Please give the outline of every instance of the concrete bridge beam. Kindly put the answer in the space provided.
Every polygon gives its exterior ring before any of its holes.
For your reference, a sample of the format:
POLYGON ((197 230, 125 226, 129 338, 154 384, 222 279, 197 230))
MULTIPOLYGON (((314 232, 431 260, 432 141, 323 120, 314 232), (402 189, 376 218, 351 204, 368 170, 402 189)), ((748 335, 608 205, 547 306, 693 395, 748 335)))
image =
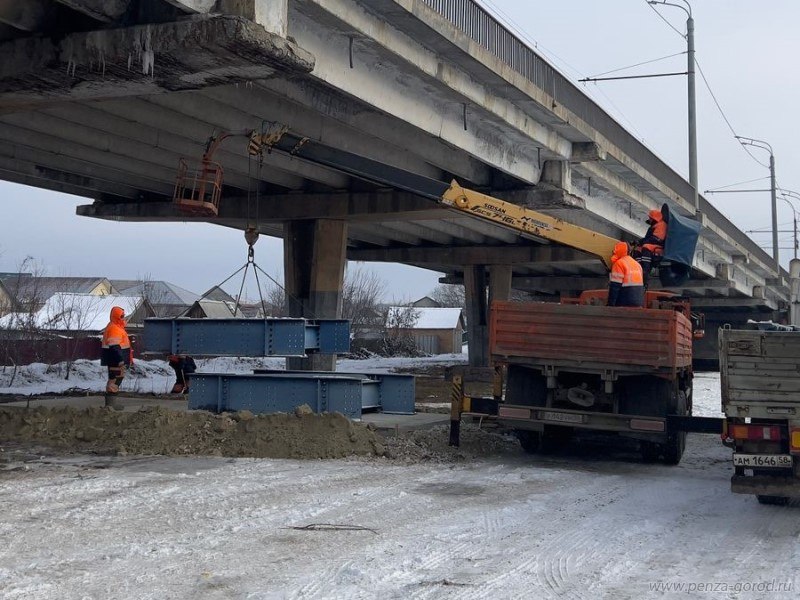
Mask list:
POLYGON ((107 23, 114 21, 121 17, 128 9, 132 0, 55 0, 59 3, 85 15, 95 20, 107 23))
POLYGON ((30 37, 7 42, 2 47, 3 59, 0 63, 0 109, 23 108, 30 111, 32 105, 58 98, 75 100, 144 95, 167 91, 196 89, 206 86, 270 77, 279 72, 306 73, 313 69, 314 58, 288 40, 266 30, 252 21, 233 17, 212 17, 68 34, 58 39, 30 37))
POLYGON ((25 1, 13 0, 0 0, 0 23, 7 25, 16 29, 28 32, 34 32, 47 27, 54 17, 52 10, 52 3, 48 0, 29 0, 25 1))

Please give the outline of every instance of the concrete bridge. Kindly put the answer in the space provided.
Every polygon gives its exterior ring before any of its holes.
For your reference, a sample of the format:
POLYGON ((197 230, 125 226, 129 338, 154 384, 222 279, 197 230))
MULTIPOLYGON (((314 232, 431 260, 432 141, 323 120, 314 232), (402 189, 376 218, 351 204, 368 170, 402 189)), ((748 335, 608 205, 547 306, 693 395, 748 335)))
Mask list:
MULTIPOLYGON (((471 0, 4 0, 0 0, 0 177, 6 180, 84 196, 94 201, 78 208, 79 215, 118 220, 161 221, 204 220, 242 229, 254 225, 261 233, 284 238, 286 289, 302 301, 292 307, 296 316, 336 317, 345 260, 399 262, 445 272, 445 281, 466 284, 473 365, 485 363, 486 298, 506 298, 512 286, 548 298, 606 285, 602 267, 595 258, 570 249, 523 240, 508 230, 448 212, 421 197, 375 185, 275 150, 261 162, 248 158, 246 139, 226 140, 215 157, 226 171, 218 217, 187 217, 171 202, 179 159, 198 161, 212 133, 259 128, 264 121, 281 122, 300 135, 443 181, 455 177, 466 186, 555 215, 612 236, 629 239, 643 234, 646 211, 668 201, 673 211, 694 215, 693 191, 688 183, 563 76, 471 0)), ((788 274, 777 271, 771 258, 702 197, 698 217, 704 227, 695 258, 695 277, 681 289, 707 315, 709 332, 717 323, 778 317, 789 308, 788 274)), ((715 334, 696 350, 699 357, 715 356, 715 334)))

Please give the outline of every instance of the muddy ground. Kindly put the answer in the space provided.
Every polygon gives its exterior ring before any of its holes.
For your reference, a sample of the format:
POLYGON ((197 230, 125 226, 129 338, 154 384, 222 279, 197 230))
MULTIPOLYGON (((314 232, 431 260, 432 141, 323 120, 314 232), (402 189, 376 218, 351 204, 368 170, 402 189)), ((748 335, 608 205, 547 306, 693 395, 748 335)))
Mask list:
MULTIPOLYGON (((461 448, 449 448, 447 426, 430 429, 383 436, 370 425, 353 422, 338 414, 315 415, 305 408, 292 414, 254 415, 248 412, 218 415, 204 412, 187 412, 156 406, 144 408, 136 412, 118 412, 104 406, 85 409, 67 408, 23 408, 0 405, 0 460, 6 468, 35 447, 38 453, 52 454, 147 455, 179 456, 184 455, 239 457, 319 459, 350 456, 379 457, 398 462, 455 462, 501 452, 520 452, 516 439, 492 423, 464 422, 465 434, 461 448)), ((451 386, 445 379, 443 365, 409 371, 416 375, 416 408, 418 412, 449 413, 451 386)), ((489 393, 490 385, 479 385, 472 393, 489 393)), ((153 394, 125 394, 132 397, 161 397, 153 394)), ((4 402, 14 397, 3 397, 4 402)))

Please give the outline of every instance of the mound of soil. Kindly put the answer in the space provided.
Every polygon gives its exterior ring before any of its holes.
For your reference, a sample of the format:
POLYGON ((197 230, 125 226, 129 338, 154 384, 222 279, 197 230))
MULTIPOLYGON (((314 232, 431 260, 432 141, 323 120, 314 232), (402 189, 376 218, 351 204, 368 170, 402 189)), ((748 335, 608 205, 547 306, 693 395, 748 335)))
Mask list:
POLYGON ((439 426, 428 429, 408 432, 397 436, 387 436, 384 441, 386 457, 402 463, 413 464, 421 462, 450 463, 485 458, 491 456, 518 455, 522 452, 515 436, 509 432, 494 426, 479 427, 472 423, 462 422, 461 429, 461 444, 458 448, 449 446, 449 426, 439 426))
POLYGON ((384 455, 384 448, 372 430, 339 414, 315 414, 307 407, 301 407, 293 414, 254 415, 247 411, 218 415, 206 412, 181 412, 159 407, 149 407, 136 412, 119 412, 103 407, 85 409, 40 407, 32 409, 5 407, 0 409, 0 441, 34 443, 77 452, 158 455, 205 455, 241 457, 319 459, 344 457, 351 455, 384 455))

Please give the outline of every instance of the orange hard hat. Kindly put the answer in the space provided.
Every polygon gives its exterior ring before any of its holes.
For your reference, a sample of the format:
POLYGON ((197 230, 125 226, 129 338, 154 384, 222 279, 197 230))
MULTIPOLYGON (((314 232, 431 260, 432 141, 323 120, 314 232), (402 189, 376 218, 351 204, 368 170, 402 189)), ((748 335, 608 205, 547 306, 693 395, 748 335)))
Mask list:
POLYGON ((663 216, 660 210, 654 209, 649 211, 648 216, 650 219, 656 222, 661 221, 663 220, 663 216))
POLYGON ((613 252, 613 257, 618 259, 628 255, 629 251, 627 242, 621 241, 615 244, 613 252))

